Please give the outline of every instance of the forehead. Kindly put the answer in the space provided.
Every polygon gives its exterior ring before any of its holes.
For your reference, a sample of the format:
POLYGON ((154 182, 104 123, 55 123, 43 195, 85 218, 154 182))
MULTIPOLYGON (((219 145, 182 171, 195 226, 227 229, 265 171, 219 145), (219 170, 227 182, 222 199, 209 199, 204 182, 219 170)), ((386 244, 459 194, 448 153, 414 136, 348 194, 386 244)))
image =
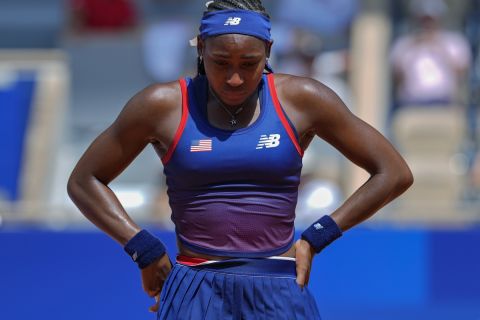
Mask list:
POLYGON ((239 54, 246 52, 253 53, 265 53, 265 42, 262 40, 252 36, 240 34, 222 34, 224 35, 215 36, 205 39, 205 45, 206 49, 212 52, 221 52, 226 53, 232 55, 236 53, 239 54))

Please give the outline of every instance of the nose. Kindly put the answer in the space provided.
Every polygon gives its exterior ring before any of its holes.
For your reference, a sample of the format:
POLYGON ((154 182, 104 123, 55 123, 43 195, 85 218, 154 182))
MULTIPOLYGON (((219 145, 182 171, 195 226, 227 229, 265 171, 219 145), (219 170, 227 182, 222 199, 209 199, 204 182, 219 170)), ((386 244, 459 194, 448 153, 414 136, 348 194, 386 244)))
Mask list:
POLYGON ((233 72, 229 78, 228 77, 227 84, 230 85, 232 87, 237 87, 241 86, 244 82, 244 81, 241 76, 240 76, 238 72, 233 72))

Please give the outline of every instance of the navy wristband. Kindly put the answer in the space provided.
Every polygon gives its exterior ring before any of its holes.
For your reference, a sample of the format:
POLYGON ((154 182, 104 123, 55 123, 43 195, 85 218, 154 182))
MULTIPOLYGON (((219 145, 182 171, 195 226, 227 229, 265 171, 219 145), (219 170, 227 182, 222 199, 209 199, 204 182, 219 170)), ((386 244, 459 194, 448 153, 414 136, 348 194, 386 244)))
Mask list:
POLYGON ((325 215, 314 223, 302 233, 301 238, 307 241, 314 249, 316 253, 318 253, 327 246, 342 235, 342 231, 331 217, 327 215, 325 215))
POLYGON ((164 255, 166 251, 164 244, 158 239, 147 231, 146 230, 142 230, 126 243, 124 250, 129 254, 133 261, 137 263, 140 269, 145 268, 158 258, 164 255))

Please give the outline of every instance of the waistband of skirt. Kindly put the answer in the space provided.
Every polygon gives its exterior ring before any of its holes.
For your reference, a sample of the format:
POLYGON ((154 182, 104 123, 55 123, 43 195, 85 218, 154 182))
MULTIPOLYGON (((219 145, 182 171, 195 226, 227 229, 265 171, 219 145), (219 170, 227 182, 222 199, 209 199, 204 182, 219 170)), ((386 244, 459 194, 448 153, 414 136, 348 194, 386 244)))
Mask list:
POLYGON ((177 256, 177 264, 198 270, 202 270, 225 273, 264 276, 288 277, 295 278, 296 276, 296 264, 294 258, 280 257, 254 258, 235 258, 224 260, 208 260, 183 256, 177 256))

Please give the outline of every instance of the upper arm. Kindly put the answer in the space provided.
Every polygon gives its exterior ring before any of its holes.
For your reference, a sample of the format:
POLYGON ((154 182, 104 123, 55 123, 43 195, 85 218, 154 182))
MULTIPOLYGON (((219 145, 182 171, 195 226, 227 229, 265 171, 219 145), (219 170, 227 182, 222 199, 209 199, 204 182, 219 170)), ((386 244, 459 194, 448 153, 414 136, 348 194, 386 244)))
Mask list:
POLYGON ((319 82, 308 78, 296 78, 296 83, 293 87, 291 81, 289 87, 295 94, 290 95, 302 115, 303 132, 313 132, 337 149, 350 160, 372 174, 381 172, 394 166, 405 166, 403 159, 384 136, 371 126, 353 114, 333 91, 319 82))
POLYGON ((156 143, 162 145, 167 145, 172 134, 174 119, 178 117, 178 110, 177 105, 181 105, 181 95, 177 84, 151 86, 136 94, 125 106, 115 121, 92 142, 77 164, 72 175, 78 178, 85 178, 94 177, 106 185, 121 173, 149 143, 156 143))

